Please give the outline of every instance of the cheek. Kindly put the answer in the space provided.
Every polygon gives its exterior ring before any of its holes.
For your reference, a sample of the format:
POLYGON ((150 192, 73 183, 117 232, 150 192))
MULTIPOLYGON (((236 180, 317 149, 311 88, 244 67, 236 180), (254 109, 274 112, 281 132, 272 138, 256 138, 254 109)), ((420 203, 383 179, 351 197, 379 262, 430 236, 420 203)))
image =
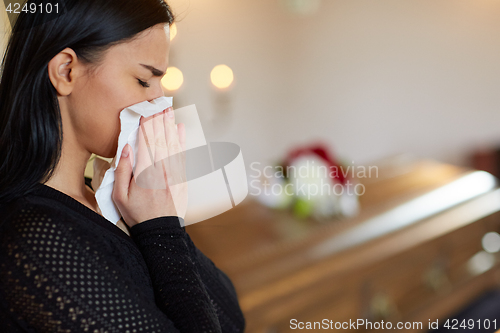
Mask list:
POLYGON ((117 110, 117 111, 104 108, 96 109, 96 111, 100 111, 100 113, 87 122, 86 130, 90 151, 96 154, 107 158, 114 157, 116 153, 118 141, 118 137, 120 132, 120 127, 119 112, 122 110, 117 110))
MULTIPOLYGON (((89 143, 89 150, 96 154, 107 158, 115 156, 117 148, 118 138, 120 131, 120 122, 119 115, 123 107, 121 102, 122 96, 115 91, 104 86, 100 89, 93 89, 93 94, 88 97, 88 103, 86 108, 88 113, 85 132, 89 143)), ((99 88, 99 86, 94 87, 99 88)))
MULTIPOLYGON (((114 80, 99 80, 92 82, 85 94, 86 113, 85 132, 89 151, 103 157, 110 158, 115 157, 118 144, 118 139, 121 125, 119 116, 121 111, 126 107, 140 102, 144 100, 144 96, 138 96, 138 88, 127 85, 111 84, 107 83, 114 80)), ((122 82, 126 80, 116 80, 118 82, 122 82)))

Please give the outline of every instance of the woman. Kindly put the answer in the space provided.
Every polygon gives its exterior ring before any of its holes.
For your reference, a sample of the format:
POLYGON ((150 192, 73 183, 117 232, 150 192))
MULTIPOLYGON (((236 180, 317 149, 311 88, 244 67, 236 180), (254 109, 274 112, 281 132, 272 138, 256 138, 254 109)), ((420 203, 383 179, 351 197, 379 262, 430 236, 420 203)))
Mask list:
MULTIPOLYGON (((94 193, 84 179, 84 170, 91 153, 112 158, 116 152, 120 128, 119 113, 125 107, 162 96, 160 80, 168 65, 169 27, 174 20, 170 9, 162 0, 80 0, 51 2, 53 8, 58 4, 59 14, 42 12, 48 1, 35 1, 37 12, 21 12, 16 22, 4 57, 0 91, 0 319, 3 332, 243 332, 245 323, 234 288, 228 277, 197 249, 183 227, 186 191, 141 188, 132 180, 131 151, 127 145, 116 172, 113 198, 122 215, 129 235, 98 214, 94 193)), ((141 120, 142 124, 149 120, 162 125, 163 131, 154 137, 169 146, 169 156, 185 147, 185 131, 182 123, 176 128, 172 110, 141 120)))

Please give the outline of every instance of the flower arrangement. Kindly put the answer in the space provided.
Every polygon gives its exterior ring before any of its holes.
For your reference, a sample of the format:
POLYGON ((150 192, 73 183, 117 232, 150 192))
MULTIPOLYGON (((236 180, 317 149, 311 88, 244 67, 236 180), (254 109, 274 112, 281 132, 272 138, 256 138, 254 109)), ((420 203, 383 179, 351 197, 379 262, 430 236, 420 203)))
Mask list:
POLYGON ((262 191, 257 195, 257 199, 267 206, 278 209, 291 209, 294 215, 300 218, 311 217, 319 221, 339 217, 347 217, 356 215, 359 210, 358 196, 354 188, 357 182, 344 172, 345 166, 337 162, 324 143, 317 143, 290 150, 285 158, 273 165, 275 172, 271 174, 262 172, 260 182, 262 191))

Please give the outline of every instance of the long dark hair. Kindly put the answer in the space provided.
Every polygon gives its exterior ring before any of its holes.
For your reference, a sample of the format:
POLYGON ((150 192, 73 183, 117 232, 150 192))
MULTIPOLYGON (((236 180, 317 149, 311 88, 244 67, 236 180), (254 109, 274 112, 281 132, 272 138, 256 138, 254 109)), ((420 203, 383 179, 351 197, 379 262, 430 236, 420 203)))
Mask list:
MULTIPOLYGON (((113 45, 129 40, 139 33, 159 23, 173 24, 174 17, 168 5, 162 0, 51 0, 52 5, 59 3, 59 14, 54 15, 55 6, 50 14, 25 12, 21 11, 14 25, 2 63, 2 75, 0 83, 0 203, 7 202, 25 195, 52 176, 61 156, 62 140, 62 121, 56 91, 48 77, 48 62, 66 47, 73 49, 80 60, 89 63, 99 62, 104 51, 113 45)), ((45 10, 47 1, 34 0, 27 3, 34 3, 45 10)))

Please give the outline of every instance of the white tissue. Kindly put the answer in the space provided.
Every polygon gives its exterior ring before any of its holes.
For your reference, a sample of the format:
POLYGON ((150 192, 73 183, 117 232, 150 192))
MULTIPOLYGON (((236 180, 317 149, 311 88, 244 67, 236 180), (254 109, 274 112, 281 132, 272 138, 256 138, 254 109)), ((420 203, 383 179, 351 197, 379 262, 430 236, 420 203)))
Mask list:
MULTIPOLYGON (((200 119, 195 105, 189 105, 174 111, 176 124, 183 123, 186 135, 186 179, 188 186, 188 203, 184 222, 186 226, 195 223, 211 218, 233 208, 245 199, 248 194, 248 187, 245 166, 241 149, 237 144, 226 142, 207 142, 205 137, 200 119)), ((147 117, 162 111, 172 105, 172 98, 161 97, 152 103, 144 102, 129 107, 121 111, 120 115, 121 125, 117 153, 111 164, 99 158, 94 159, 94 175, 92 181, 92 187, 96 190, 95 195, 100 213, 107 219, 116 225, 121 216, 111 197, 114 183, 114 172, 119 162, 122 150, 127 142, 133 147, 134 159, 134 166, 137 159, 137 139, 140 120, 141 115, 147 117)))
POLYGON ((161 97, 150 102, 146 101, 127 107, 120 112, 121 131, 119 135, 117 153, 111 163, 110 168, 108 163, 97 157, 94 161, 94 176, 91 184, 93 189, 95 189, 95 197, 101 214, 107 219, 115 224, 120 220, 121 215, 112 199, 112 194, 115 177, 114 174, 119 162, 123 148, 127 143, 132 146, 134 157, 134 165, 137 158, 137 135, 141 116, 148 117, 164 110, 172 106, 172 97, 161 97), (105 172, 103 177, 103 171, 108 168, 105 172))

